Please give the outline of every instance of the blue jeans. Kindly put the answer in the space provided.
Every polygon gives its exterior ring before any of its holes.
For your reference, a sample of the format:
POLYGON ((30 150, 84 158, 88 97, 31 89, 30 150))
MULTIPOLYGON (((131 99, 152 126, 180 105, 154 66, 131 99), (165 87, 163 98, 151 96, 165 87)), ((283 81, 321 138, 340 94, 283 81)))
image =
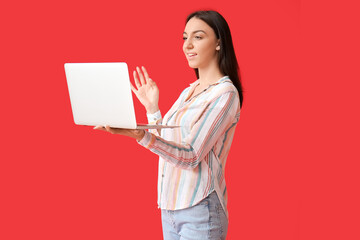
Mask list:
POLYGON ((225 240, 228 227, 228 220, 222 207, 215 191, 214 190, 211 194, 196 205, 189 208, 178 210, 166 210, 162 209, 161 212, 162 224, 164 240, 225 240))

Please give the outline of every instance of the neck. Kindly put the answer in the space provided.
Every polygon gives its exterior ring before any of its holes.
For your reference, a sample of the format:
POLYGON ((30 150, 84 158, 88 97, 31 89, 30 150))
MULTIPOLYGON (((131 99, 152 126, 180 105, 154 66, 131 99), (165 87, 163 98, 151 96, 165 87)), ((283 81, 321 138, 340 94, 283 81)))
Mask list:
POLYGON ((214 61, 206 67, 200 68, 198 68, 199 78, 200 85, 205 86, 207 86, 216 82, 221 78, 225 76, 221 73, 221 72, 217 63, 217 62, 214 61))

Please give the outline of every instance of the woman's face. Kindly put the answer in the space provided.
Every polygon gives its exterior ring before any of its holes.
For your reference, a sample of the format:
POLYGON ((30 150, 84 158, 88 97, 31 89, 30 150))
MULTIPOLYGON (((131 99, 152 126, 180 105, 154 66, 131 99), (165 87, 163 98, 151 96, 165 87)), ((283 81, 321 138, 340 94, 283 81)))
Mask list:
POLYGON ((184 42, 183 46, 183 50, 188 61, 189 66, 192 68, 205 68, 215 61, 217 65, 217 50, 219 50, 219 41, 216 37, 215 33, 212 28, 203 21, 193 16, 187 23, 183 34, 184 42))

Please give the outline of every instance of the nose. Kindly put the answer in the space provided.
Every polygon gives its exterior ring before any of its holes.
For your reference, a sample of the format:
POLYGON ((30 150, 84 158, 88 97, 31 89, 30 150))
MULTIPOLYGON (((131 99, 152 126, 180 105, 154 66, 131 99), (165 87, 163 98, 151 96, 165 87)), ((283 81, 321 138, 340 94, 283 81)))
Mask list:
POLYGON ((192 41, 190 39, 186 39, 184 42, 184 49, 192 49, 193 47, 192 41))

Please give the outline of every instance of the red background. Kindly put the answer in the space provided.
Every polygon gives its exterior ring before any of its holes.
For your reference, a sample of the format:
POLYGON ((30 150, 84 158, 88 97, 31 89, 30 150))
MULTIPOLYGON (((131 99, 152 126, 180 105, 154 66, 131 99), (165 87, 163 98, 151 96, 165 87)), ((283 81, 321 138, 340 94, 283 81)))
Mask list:
MULTIPOLYGON (((178 1, 35 1, 4 2, 0 3, 1 37, 1 143, 0 180, 0 239, 162 239, 160 215, 156 202, 157 157, 131 139, 94 130, 90 127, 76 126, 73 122, 63 63, 68 62, 105 62, 126 61, 131 71, 136 66, 145 65, 160 89, 160 109, 165 113, 183 89, 196 79, 193 70, 189 68, 182 52, 182 34, 186 16, 192 11, 202 9, 216 9, 227 19, 231 29, 244 87, 244 104, 226 169, 226 179, 228 187, 230 220, 228 239, 360 239, 359 224, 359 96, 359 10, 354 1, 310 1, 306 0, 178 1)), ((139 121, 145 121, 145 110, 135 101, 139 121)))

